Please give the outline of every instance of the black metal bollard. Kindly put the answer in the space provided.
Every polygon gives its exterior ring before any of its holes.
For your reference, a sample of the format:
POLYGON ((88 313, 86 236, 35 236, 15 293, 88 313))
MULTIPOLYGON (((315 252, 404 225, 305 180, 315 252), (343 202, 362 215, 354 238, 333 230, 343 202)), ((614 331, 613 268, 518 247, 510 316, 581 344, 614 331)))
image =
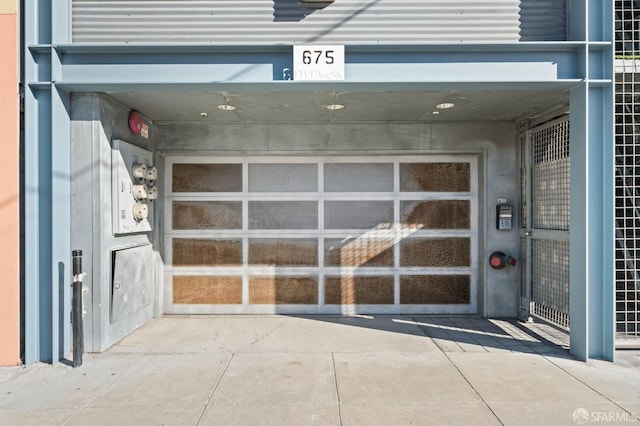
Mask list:
POLYGON ((82 358, 84 350, 83 327, 83 315, 82 284, 83 277, 82 268, 82 250, 72 250, 73 279, 72 290, 72 323, 73 345, 73 357, 72 366, 75 368, 82 365, 82 358))

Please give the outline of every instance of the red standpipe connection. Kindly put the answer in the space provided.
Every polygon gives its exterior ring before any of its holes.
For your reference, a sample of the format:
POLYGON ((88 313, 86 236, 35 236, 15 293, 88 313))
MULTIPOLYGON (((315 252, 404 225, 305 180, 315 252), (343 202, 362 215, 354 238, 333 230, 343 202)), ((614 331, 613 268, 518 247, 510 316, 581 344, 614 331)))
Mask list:
POLYGON ((515 266, 517 262, 515 258, 511 257, 500 251, 495 251, 489 255, 489 263, 492 268, 497 269, 502 269, 507 266, 515 266))

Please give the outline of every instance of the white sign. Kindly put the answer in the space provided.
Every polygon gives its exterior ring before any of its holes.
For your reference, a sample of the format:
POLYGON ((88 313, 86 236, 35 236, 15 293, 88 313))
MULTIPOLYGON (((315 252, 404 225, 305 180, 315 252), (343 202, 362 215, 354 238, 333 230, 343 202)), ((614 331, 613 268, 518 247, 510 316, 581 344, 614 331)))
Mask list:
POLYGON ((293 79, 300 81, 329 81, 344 80, 344 70, 345 66, 344 53, 344 45, 338 45, 332 46, 328 45, 293 45, 293 62, 294 72, 293 79))

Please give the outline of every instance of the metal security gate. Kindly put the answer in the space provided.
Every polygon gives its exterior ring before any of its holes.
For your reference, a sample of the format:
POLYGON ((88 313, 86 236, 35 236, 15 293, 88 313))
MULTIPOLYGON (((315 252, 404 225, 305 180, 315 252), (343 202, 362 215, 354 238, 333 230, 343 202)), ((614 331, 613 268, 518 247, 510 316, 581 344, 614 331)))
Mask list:
POLYGON ((640 346, 640 3, 636 1, 615 1, 615 18, 616 54, 618 58, 616 63, 615 110, 615 165, 616 169, 615 182, 615 266, 616 346, 640 346))
POLYGON ((165 255, 165 312, 174 314, 279 313, 477 313, 478 261, 478 173, 476 157, 464 155, 432 156, 329 157, 256 157, 166 156, 164 229, 165 255))
POLYGON ((569 121, 567 116, 527 131, 521 139, 521 151, 523 190, 523 202, 521 228, 521 246, 524 252, 522 317, 536 316, 564 328, 569 328, 569 188, 570 182, 569 121))
POLYGON ((615 266, 616 276, 615 280, 616 302, 616 344, 620 346, 629 345, 640 346, 640 254, 638 242, 640 238, 640 113, 638 106, 640 102, 640 73, 619 73, 616 77, 616 142, 615 217, 616 223, 615 246, 616 262, 615 266))

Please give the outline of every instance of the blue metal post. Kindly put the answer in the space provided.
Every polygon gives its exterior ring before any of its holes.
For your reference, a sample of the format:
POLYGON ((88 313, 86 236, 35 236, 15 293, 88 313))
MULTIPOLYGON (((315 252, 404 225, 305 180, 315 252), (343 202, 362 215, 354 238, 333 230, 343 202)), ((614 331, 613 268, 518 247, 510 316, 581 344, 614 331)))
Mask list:
POLYGON ((25 128, 25 212, 25 256, 24 260, 25 280, 25 363, 29 364, 41 359, 40 348, 40 320, 41 316, 40 307, 40 247, 41 237, 39 232, 40 226, 39 222, 40 216, 40 171, 38 159, 39 155, 39 131, 38 127, 40 104, 42 100, 37 98, 39 93, 28 86, 25 93, 25 108, 29 116, 25 128))
MULTIPOLYGON (((613 155, 613 122, 614 118, 613 99, 613 5, 611 1, 587 0, 585 4, 582 25, 579 30, 586 37, 584 49, 580 56, 585 77, 583 82, 571 91, 571 198, 570 283, 570 352, 582 361, 592 358, 614 359, 614 267, 613 176, 614 172, 613 155)), ((574 20, 581 18, 575 15, 574 20)))
POLYGON ((70 145, 70 97, 68 93, 60 90, 54 86, 52 91, 51 120, 52 129, 51 150, 51 222, 54 226, 50 229, 52 248, 49 268, 52 268, 52 322, 51 327, 53 336, 52 341, 52 353, 55 361, 62 359, 70 350, 70 296, 71 274, 71 227, 70 220, 71 216, 70 145))
POLYGON ((25 267, 25 363, 29 364, 37 361, 57 362, 68 352, 70 337, 69 311, 70 259, 70 134, 69 93, 54 87, 53 81, 61 78, 61 61, 51 43, 68 43, 70 39, 69 10, 70 2, 62 0, 25 0, 24 13, 25 37, 25 154, 25 267))

